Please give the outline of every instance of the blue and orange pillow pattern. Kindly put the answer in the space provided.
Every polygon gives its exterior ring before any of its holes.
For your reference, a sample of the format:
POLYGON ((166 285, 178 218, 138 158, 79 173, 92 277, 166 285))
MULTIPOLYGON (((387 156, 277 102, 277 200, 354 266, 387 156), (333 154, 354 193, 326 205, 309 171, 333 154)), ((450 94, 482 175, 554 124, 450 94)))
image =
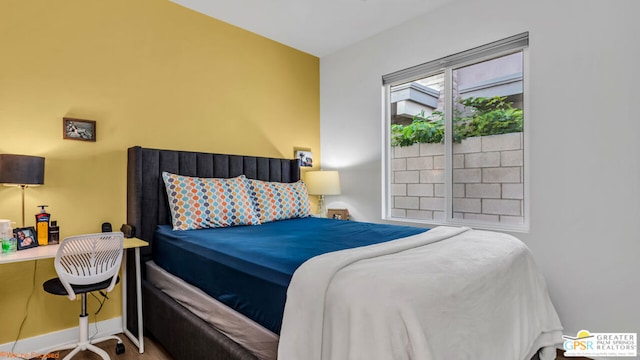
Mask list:
POLYGON ((290 183, 271 182, 248 179, 250 193, 255 203, 257 212, 261 223, 293 218, 306 217, 311 215, 311 207, 307 190, 305 184, 301 181, 290 183))
POLYGON ((250 195, 247 180, 244 176, 226 179, 218 178, 204 178, 184 176, 163 172, 162 176, 164 181, 169 203, 172 219, 173 230, 184 230, 242 225, 255 225, 260 224, 260 219, 255 209, 254 201, 250 195))

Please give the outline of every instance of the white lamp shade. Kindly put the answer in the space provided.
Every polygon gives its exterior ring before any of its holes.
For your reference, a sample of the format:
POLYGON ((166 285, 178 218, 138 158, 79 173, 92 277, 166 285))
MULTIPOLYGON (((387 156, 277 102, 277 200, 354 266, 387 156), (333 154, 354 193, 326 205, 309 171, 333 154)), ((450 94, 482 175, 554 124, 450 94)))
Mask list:
POLYGON ((341 193, 340 180, 338 171, 309 171, 305 173, 305 183, 310 195, 337 195, 341 193))

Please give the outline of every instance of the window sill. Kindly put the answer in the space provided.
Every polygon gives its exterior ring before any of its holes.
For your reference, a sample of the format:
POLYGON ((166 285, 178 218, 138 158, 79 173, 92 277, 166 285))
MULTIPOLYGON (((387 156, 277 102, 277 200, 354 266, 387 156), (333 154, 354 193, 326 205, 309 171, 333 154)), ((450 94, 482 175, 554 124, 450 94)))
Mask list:
POLYGON ((383 220, 401 224, 402 225, 424 225, 428 227, 443 226, 466 226, 474 229, 483 230, 519 233, 529 233, 529 228, 528 224, 492 224, 484 222, 463 221, 456 219, 452 219, 448 221, 412 219, 392 217, 388 216, 381 219, 383 220))

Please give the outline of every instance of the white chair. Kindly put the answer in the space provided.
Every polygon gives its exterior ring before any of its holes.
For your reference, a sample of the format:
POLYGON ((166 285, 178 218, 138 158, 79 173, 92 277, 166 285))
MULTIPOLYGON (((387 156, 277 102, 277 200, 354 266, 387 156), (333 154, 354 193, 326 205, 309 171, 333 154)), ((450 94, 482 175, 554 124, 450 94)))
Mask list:
POLYGON ((73 349, 63 360, 68 360, 81 351, 88 350, 98 354, 105 360, 110 360, 108 353, 93 344, 112 339, 117 340, 116 353, 120 354, 124 352, 124 346, 120 338, 116 336, 108 336, 95 339, 89 339, 89 327, 86 300, 87 293, 100 290, 111 291, 119 280, 118 274, 123 254, 123 232, 110 232, 69 237, 61 242, 55 258, 54 264, 58 277, 47 281, 43 285, 44 290, 55 295, 66 295, 71 300, 75 300, 77 295, 81 294, 82 310, 79 318, 80 338, 78 343, 57 348, 50 351, 55 351, 73 349))

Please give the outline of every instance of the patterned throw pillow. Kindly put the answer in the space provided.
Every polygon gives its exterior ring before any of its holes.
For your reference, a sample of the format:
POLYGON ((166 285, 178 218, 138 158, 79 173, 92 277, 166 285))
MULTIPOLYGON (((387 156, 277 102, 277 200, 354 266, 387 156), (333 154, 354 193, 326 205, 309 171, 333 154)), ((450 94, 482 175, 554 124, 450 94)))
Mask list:
POLYGON ((248 179, 249 187, 249 191, 255 202, 256 206, 257 212, 262 223, 285 219, 301 217, 306 217, 311 215, 311 207, 307 190, 305 184, 301 181, 293 183, 268 182, 258 180, 248 179))
POLYGON ((174 230, 184 230, 241 225, 255 225, 260 224, 258 215, 248 191, 247 179, 243 176, 228 179, 218 178, 201 178, 184 176, 163 172, 163 178, 168 197, 174 230))

